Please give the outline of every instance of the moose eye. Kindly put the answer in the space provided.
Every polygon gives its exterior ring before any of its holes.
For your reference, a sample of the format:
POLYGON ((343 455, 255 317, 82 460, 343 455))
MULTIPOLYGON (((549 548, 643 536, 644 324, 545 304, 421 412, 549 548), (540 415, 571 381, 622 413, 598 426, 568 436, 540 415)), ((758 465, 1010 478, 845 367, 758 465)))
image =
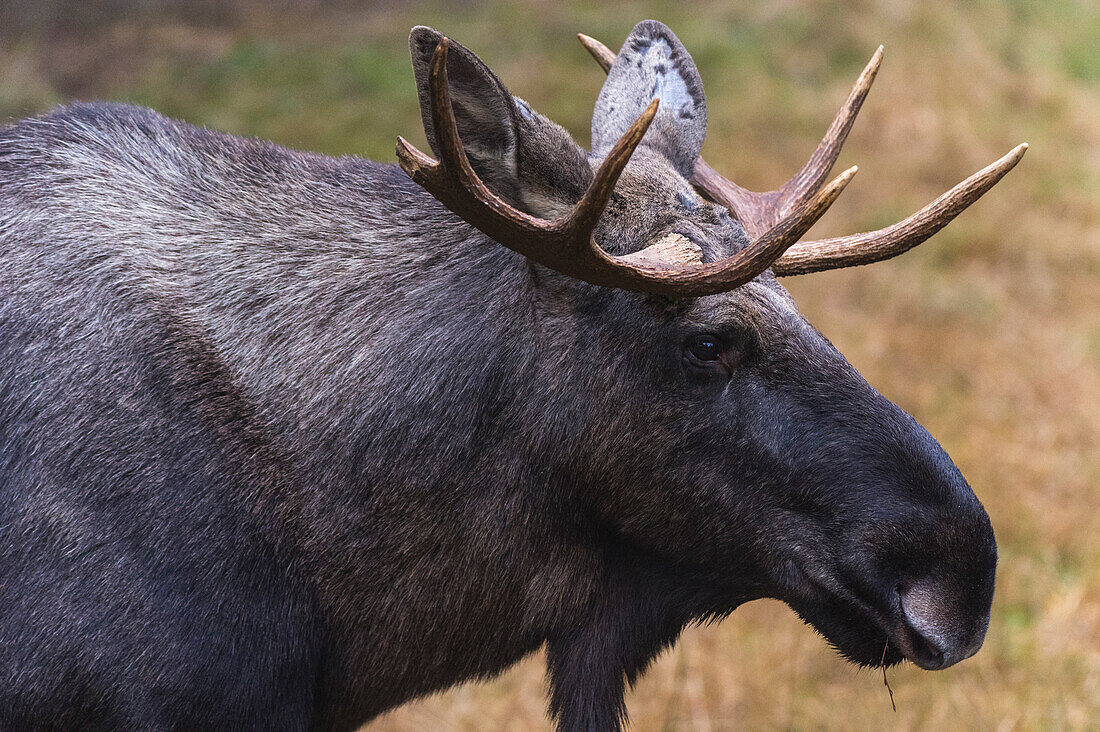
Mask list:
POLYGON ((698 361, 703 362, 713 362, 719 359, 720 351, 719 343, 716 337, 709 335, 700 335, 694 337, 689 344, 689 351, 691 356, 698 361))

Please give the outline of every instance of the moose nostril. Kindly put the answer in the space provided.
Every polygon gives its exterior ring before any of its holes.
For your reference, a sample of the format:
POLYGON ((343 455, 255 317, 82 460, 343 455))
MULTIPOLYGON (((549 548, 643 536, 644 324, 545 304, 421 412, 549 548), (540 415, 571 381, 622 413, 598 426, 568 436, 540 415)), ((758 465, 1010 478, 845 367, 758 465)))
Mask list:
POLYGON ((896 588, 902 619, 908 630, 908 639, 914 655, 913 660, 925 669, 938 669, 945 668, 972 655, 980 646, 985 631, 972 632, 967 630, 972 624, 963 621, 952 595, 934 581, 926 580, 917 582, 908 587, 900 585, 896 588))
POLYGON ((909 627, 913 632, 911 641, 921 666, 930 669, 937 669, 946 666, 947 653, 938 645, 937 641, 925 635, 920 631, 913 627, 912 623, 908 623, 909 627))

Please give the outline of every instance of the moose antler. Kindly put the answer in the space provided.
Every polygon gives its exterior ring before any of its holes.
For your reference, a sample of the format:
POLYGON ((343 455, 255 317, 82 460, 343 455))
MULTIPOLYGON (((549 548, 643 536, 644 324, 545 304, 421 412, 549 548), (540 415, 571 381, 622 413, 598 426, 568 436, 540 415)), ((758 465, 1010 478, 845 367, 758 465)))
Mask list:
MULTIPOLYGON (((788 249, 771 267, 778 276, 794 275, 871 263, 896 256, 918 245, 940 230, 993 186, 1019 162, 1028 147, 1025 142, 995 162, 972 175, 908 218, 884 229, 825 240, 800 242, 788 249)), ((799 172, 776 190, 762 193, 744 189, 718 173, 700 157, 696 162, 691 183, 706 196, 727 208, 752 237, 772 226, 819 189, 835 162, 880 66, 883 48, 879 46, 813 154, 799 172)), ((601 42, 584 34, 578 34, 579 40, 607 73, 617 56, 601 42)))
POLYGON ((428 80, 431 117, 438 139, 440 161, 435 161, 399 136, 396 149, 401 167, 416 182, 457 215, 499 243, 533 261, 592 284, 676 297, 700 296, 733 290, 764 272, 820 218, 856 172, 854 166, 800 202, 740 252, 720 262, 702 263, 697 249, 682 236, 673 234, 638 252, 620 256, 608 255, 591 236, 619 177, 655 115, 659 101, 655 99, 613 147, 595 173, 594 180, 579 202, 569 212, 554 220, 539 219, 513 207, 491 192, 473 169, 463 148, 452 106, 446 68, 449 39, 443 37, 432 56, 428 80))

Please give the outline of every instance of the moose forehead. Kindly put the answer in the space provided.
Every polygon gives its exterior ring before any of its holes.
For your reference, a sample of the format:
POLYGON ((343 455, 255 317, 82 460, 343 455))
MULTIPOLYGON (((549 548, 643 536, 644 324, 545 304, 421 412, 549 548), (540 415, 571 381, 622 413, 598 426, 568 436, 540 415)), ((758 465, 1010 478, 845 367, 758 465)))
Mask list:
MULTIPOLYGON (((626 252, 642 249, 670 231, 684 234, 702 250, 704 261, 717 261, 731 256, 749 245, 750 239, 740 224, 730 216, 725 208, 705 200, 661 153, 643 144, 637 150, 617 183, 598 233, 602 245, 611 251, 626 252)), ((781 333, 808 327, 791 297, 770 272, 764 272, 754 280, 735 290, 706 297, 681 300, 677 309, 680 320, 689 327, 717 330, 733 329, 753 331, 763 343, 781 333)), ((589 162, 595 169, 602 160, 593 157, 589 162)))
MULTIPOLYGON (((703 200, 684 177, 673 167, 663 155, 643 144, 633 154, 616 185, 614 194, 621 198, 637 200, 640 204, 673 206, 678 205, 684 214, 688 214, 703 200), (685 206, 683 201, 690 201, 693 205, 685 206)), ((591 161, 594 169, 603 159, 595 159, 591 161)))
MULTIPOLYGON (((626 253, 645 248, 667 233, 680 233, 702 249, 703 261, 717 261, 730 256, 749 245, 750 241, 740 224, 730 217, 724 207, 704 200, 663 154, 643 144, 636 151, 620 177, 604 214, 600 232, 601 244, 614 253, 626 253)), ((592 158, 590 163, 594 169, 601 163, 602 159, 592 158)))
POLYGON ((764 349, 778 340, 811 328, 795 305, 787 291, 769 274, 765 274, 733 291, 717 295, 698 298, 683 302, 684 309, 677 317, 685 327, 692 330, 719 333, 730 331, 752 334, 752 339, 764 349))

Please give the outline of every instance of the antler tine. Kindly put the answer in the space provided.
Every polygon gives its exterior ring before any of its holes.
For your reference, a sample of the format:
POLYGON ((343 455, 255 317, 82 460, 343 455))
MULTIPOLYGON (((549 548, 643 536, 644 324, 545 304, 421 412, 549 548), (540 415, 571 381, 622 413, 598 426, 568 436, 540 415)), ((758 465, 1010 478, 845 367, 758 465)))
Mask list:
POLYGON ((577 36, 579 40, 603 69, 605 73, 609 71, 616 57, 615 53, 602 43, 596 39, 579 32, 577 36))
POLYGON ((894 257, 918 245, 932 236, 978 199, 1010 171, 1022 158, 1029 145, 1023 143, 998 160, 972 175, 911 216, 891 226, 876 231, 817 241, 800 242, 788 250, 772 265, 776 276, 788 276, 871 263, 894 257))
POLYGON ((880 45, 862 72, 844 104, 838 112, 823 138, 802 169, 776 190, 758 193, 745 189, 718 173, 700 157, 697 162, 691 182, 713 200, 727 207, 751 235, 756 236, 773 225, 801 201, 816 192, 828 175, 837 158, 881 64, 883 49, 880 45))
POLYGON ((429 89, 431 97, 431 112, 433 125, 439 144, 442 165, 452 169, 455 174, 468 179, 477 178, 470 165, 461 142, 450 94, 447 70, 447 58, 451 39, 443 37, 433 54, 429 70, 429 89))
POLYGON ((836 161, 881 65, 884 46, 880 45, 858 78, 843 106, 838 112, 822 140, 801 170, 779 188, 782 208, 791 208, 801 199, 813 193, 822 185, 836 161))

